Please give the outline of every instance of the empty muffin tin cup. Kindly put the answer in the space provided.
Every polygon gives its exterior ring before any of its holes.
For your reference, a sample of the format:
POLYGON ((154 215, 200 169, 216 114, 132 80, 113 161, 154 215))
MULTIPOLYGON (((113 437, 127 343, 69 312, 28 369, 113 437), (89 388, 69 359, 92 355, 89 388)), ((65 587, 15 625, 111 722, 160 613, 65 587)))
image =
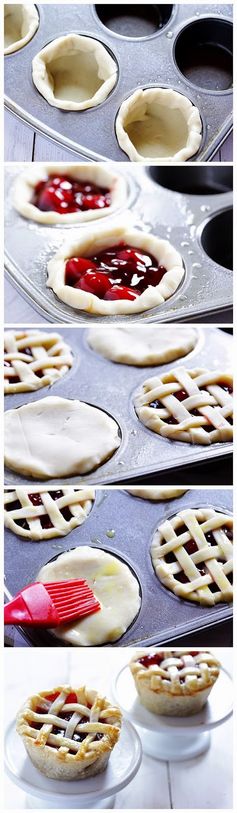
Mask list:
POLYGON ((32 39, 38 28, 39 24, 39 15, 36 6, 32 4, 11 4, 4 4, 4 54, 6 55, 14 53, 21 49, 32 39))
POLYGON ((115 35, 128 39, 144 39, 154 35, 162 29, 168 24, 173 12, 173 5, 168 4, 128 5, 124 4, 120 5, 108 5, 96 4, 95 9, 100 22, 115 35))
POLYGON ((194 167, 188 166, 184 168, 182 167, 158 167, 154 166, 147 170, 149 175, 155 183, 167 189, 180 193, 192 195, 212 195, 225 193, 233 190, 233 168, 229 166, 202 166, 194 167))
POLYGON ((206 254, 217 264, 229 270, 233 270, 233 211, 232 207, 230 207, 220 211, 205 221, 201 228, 200 235, 201 244, 206 254))
POLYGON ((213 18, 207 18, 194 21, 187 25, 178 35, 174 44, 174 58, 177 66, 182 75, 193 85, 209 91, 221 92, 231 90, 233 81, 233 27, 230 21, 213 18))

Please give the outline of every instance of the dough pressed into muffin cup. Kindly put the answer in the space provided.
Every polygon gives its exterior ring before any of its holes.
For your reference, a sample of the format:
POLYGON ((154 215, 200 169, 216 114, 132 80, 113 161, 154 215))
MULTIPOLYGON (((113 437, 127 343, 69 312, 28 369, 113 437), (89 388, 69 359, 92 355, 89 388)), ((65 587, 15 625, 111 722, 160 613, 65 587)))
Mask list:
POLYGON ((24 47, 33 37, 39 25, 39 18, 37 9, 34 4, 13 4, 4 4, 4 55, 12 54, 24 47))
POLYGON ((48 275, 47 286, 53 289, 59 299, 74 308, 95 314, 103 315, 128 314, 139 313, 164 303, 176 290, 183 278, 185 272, 181 256, 169 241, 161 239, 153 235, 121 225, 108 228, 102 225, 100 229, 86 229, 83 235, 64 242, 60 249, 48 263, 48 275), (74 257, 90 257, 101 251, 121 243, 125 243, 151 253, 160 264, 166 268, 166 272, 158 285, 149 287, 139 296, 134 300, 103 300, 95 295, 74 287, 65 284, 65 269, 67 260, 74 257))
POLYGON ((27 219, 48 225, 62 224, 63 225, 76 223, 81 224, 92 220, 96 220, 112 214, 126 203, 127 193, 127 186, 125 178, 104 166, 99 164, 79 164, 66 163, 50 164, 52 163, 42 164, 31 164, 17 177, 13 191, 13 204, 16 210, 27 219), (35 187, 40 181, 46 181, 51 176, 66 176, 71 179, 95 184, 101 187, 109 188, 111 196, 111 205, 102 209, 92 209, 62 214, 55 211, 43 211, 31 202, 35 187))
POLYGON ((116 83, 118 72, 117 64, 102 43, 91 37, 72 33, 57 38, 43 48, 34 58, 32 62, 32 76, 35 86, 50 105, 65 110, 75 111, 84 110, 98 105, 106 99, 116 83))
POLYGON ((120 147, 128 156, 131 161, 153 164, 172 162, 184 162, 196 154, 200 146, 202 138, 202 124, 199 112, 187 97, 170 88, 163 88, 156 87, 147 89, 139 89, 123 102, 119 110, 115 124, 117 137, 120 147))

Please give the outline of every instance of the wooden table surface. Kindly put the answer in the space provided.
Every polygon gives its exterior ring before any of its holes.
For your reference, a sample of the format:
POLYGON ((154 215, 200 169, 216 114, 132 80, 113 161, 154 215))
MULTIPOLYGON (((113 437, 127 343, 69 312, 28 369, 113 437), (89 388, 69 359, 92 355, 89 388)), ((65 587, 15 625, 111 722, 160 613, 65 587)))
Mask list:
MULTIPOLYGON (((189 761, 181 762, 163 762, 144 756, 138 773, 131 783, 116 796, 115 809, 232 809, 232 723, 231 719, 212 732, 211 747, 206 753, 189 761)), ((51 688, 64 683, 78 685, 88 682, 88 686, 95 687, 111 696, 111 688, 112 678, 129 659, 134 651, 127 648, 88 649, 81 651, 57 649, 51 651, 43 649, 35 650, 33 659, 31 650, 5 650, 5 695, 6 724, 15 717, 17 711, 28 695, 42 688, 51 688)), ((6 778, 5 783, 5 809, 19 810, 24 808, 26 800, 25 793, 6 778)), ((230 673, 232 670, 232 649, 212 649, 230 673)))

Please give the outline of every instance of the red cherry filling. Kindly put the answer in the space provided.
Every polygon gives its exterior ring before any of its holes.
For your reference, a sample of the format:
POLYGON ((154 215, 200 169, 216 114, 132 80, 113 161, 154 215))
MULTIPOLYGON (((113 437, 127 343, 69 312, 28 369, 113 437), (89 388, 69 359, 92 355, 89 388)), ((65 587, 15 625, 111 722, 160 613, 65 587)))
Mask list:
MULTIPOLYGON (((48 514, 46 514, 38 517, 42 528, 47 529, 53 528, 53 523, 52 523, 48 514)), ((40 493, 36 492, 37 493, 29 493, 28 496, 30 500, 34 506, 39 506, 43 504, 40 493)), ((60 509, 62 515, 66 521, 70 520, 72 516, 69 506, 65 506, 60 509)), ((53 500, 59 500, 63 495, 63 490, 55 490, 48 492, 53 500)), ((15 521, 17 525, 29 531, 29 525, 26 519, 16 519, 15 521)), ((17 510, 21 508, 21 505, 19 501, 15 501, 15 502, 8 506, 6 506, 8 510, 17 510)))
POLYGON ((94 210, 106 208, 111 205, 111 197, 110 190, 93 183, 80 181, 66 176, 49 176, 46 181, 40 181, 35 187, 31 202, 35 206, 42 211, 54 211, 60 214, 68 214, 80 211, 94 210))
POLYGON ((65 273, 65 284, 86 291, 95 295, 100 299, 109 300, 123 299, 134 300, 150 286, 157 286, 166 272, 165 268, 158 263, 152 255, 146 253, 142 250, 120 243, 89 258, 71 258, 66 262, 65 273))
POLYGON ((160 653, 149 654, 139 659, 138 662, 142 664, 145 668, 148 668, 153 665, 157 665, 160 666, 161 662, 164 660, 165 654, 164 652, 160 653))

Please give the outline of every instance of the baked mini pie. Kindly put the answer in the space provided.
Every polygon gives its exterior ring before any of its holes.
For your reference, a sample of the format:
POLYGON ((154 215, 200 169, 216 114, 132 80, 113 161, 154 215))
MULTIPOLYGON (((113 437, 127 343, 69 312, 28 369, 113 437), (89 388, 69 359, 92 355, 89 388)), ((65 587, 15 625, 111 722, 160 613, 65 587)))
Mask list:
POLYGON ((187 716, 198 713, 206 703, 211 690, 219 676, 220 664, 216 658, 208 651, 176 650, 171 651, 155 649, 151 650, 147 649, 134 655, 129 665, 141 703, 150 711, 156 714, 171 716, 187 716))
POLYGON ((124 177, 101 164, 72 164, 58 163, 38 164, 29 164, 27 169, 17 177, 13 192, 13 204, 17 211, 26 218, 42 224, 79 224, 113 214, 117 210, 126 203, 127 193, 127 185, 124 177))
POLYGON ((110 457, 120 445, 120 440, 117 423, 101 409, 76 400, 71 400, 55 396, 50 396, 5 412, 5 464, 11 469, 23 475, 41 479, 68 477, 93 471, 110 457))
POLYGON ((167 487, 160 487, 156 486, 152 487, 146 486, 148 487, 134 487, 128 488, 125 490, 133 496, 141 498, 147 500, 154 501, 167 500, 179 497, 186 493, 187 489, 169 486, 167 487))
POLYGON ((85 521, 92 507, 95 496, 94 489, 89 487, 81 488, 75 488, 71 486, 64 486, 60 489, 53 488, 49 491, 47 487, 41 485, 28 487, 18 486, 14 489, 4 489, 4 525, 16 534, 29 540, 38 541, 66 536, 71 531, 85 521))
POLYGON ((232 375, 221 370, 193 369, 188 369, 184 367, 177 367, 163 374, 146 380, 136 396, 134 403, 137 414, 141 422, 154 432, 168 439, 204 445, 215 443, 233 441, 233 382, 232 375))
POLYGON ((151 234, 147 234, 120 224, 121 225, 106 227, 102 224, 100 229, 86 229, 83 233, 66 241, 48 263, 48 287, 52 288, 58 298, 75 309, 83 310, 93 314, 105 315, 138 313, 161 304, 173 294, 184 276, 184 269, 181 256, 170 243, 151 234))
POLYGON ((7 55, 16 52, 25 46, 33 37, 39 25, 39 17, 37 9, 34 4, 14 4, 10 3, 8 4, 4 4, 4 54, 7 55))
POLYGON ((99 328, 93 328, 88 331, 88 343, 91 348, 104 357, 115 362, 139 367, 148 366, 154 366, 167 363, 181 357, 185 356, 193 350, 197 342, 197 331, 193 328, 186 326, 153 326, 148 325, 141 327, 129 327, 125 326, 115 327, 110 327, 103 331, 99 328))
POLYGON ((43 566, 37 576, 37 580, 44 583, 60 581, 67 579, 85 579, 102 607, 94 614, 61 626, 53 630, 53 635, 69 644, 76 646, 94 646, 117 641, 126 631, 139 613, 141 602, 138 582, 127 564, 115 556, 99 548, 90 546, 81 546, 61 554, 54 560, 43 566))
POLYGON ((21 392, 35 391, 43 387, 51 385, 65 374, 72 365, 73 360, 70 348, 59 334, 52 332, 48 333, 38 329, 30 330, 6 330, 4 333, 4 390, 5 394, 13 394, 21 392))
POLYGON ((221 602, 231 602, 233 598, 233 518, 224 512, 205 506, 197 509, 189 508, 181 510, 173 517, 161 523, 155 533, 151 545, 151 558, 156 575, 162 584, 180 598, 198 603, 202 605, 211 606, 221 602))
POLYGON ((42 691, 35 695, 28 698, 18 713, 16 723, 16 730, 22 738, 27 753, 35 767, 42 773, 50 778, 60 780, 80 780, 98 774, 105 770, 111 753, 119 738, 122 719, 120 710, 99 693, 84 686, 79 688, 64 685, 53 689, 42 691))
POLYGON ((106 99, 117 82, 118 74, 118 68, 117 63, 103 44, 96 39, 89 36, 84 36, 74 33, 70 33, 53 40, 40 51, 34 58, 32 62, 32 78, 37 89, 50 105, 64 110, 77 111, 88 109, 98 105, 106 99))
POLYGON ((118 113, 116 121, 116 133, 119 145, 132 161, 155 164, 186 161, 198 152, 202 138, 202 124, 199 112, 187 97, 171 88, 154 87, 146 89, 139 88, 128 98, 123 101, 118 113))

